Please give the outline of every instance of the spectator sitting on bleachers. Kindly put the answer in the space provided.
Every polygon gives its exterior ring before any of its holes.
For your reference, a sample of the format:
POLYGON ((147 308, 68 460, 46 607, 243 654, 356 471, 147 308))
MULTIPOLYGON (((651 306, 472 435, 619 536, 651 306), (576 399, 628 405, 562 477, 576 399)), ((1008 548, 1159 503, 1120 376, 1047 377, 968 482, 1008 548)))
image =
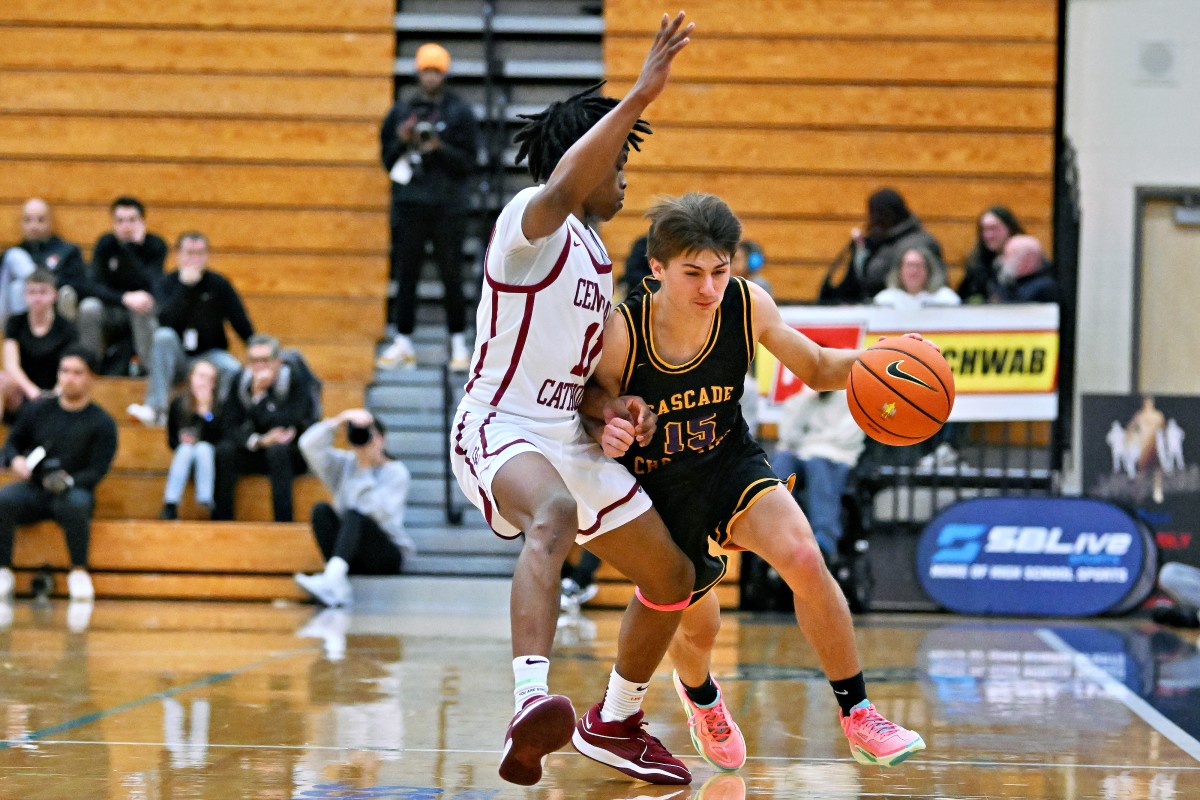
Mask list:
POLYGON ((755 283, 773 296, 773 292, 769 282, 762 274, 762 269, 765 263, 764 252, 759 244, 751 240, 743 239, 738 245, 731 261, 730 274, 735 277, 742 277, 755 283))
POLYGON ((1158 582, 1161 589, 1173 600, 1176 606, 1157 607, 1151 611, 1156 622, 1174 627, 1196 628, 1200 626, 1200 570, 1194 566, 1180 562, 1166 562, 1160 569, 1158 582))
POLYGON ((1059 299, 1057 280, 1053 267, 1045 258, 1040 242, 1034 236, 1020 234, 1010 238, 1005 245, 1001 261, 997 285, 993 301, 1001 303, 1056 303, 1059 299))
POLYGON ((57 295, 54 274, 43 268, 38 268, 23 280, 26 311, 10 316, 4 328, 3 371, 0 375, 0 392, 4 397, 4 409, 6 413, 13 413, 27 400, 32 400, 55 388, 61 356, 68 347, 76 343, 78 336, 75 326, 55 311, 57 295))
POLYGON ((841 497, 847 486, 851 470, 856 466, 865 446, 865 435, 851 415, 844 390, 816 392, 806 387, 783 403, 779 428, 778 449, 771 462, 777 476, 786 481, 794 473, 803 473, 802 489, 793 492, 810 521, 818 545, 828 565, 838 561, 839 544, 843 534, 841 497))
POLYGON ((920 221, 909 209, 903 197, 895 189, 883 188, 869 196, 867 206, 867 225, 865 233, 857 228, 852 231, 853 250, 851 275, 857 278, 860 302, 870 302, 872 298, 886 287, 886 278, 902 253, 913 247, 924 247, 940 259, 942 252, 940 244, 922 225, 920 221))
POLYGON ((925 247, 912 247, 903 251, 902 256, 889 274, 887 280, 887 287, 873 297, 873 304, 901 309, 917 309, 927 306, 944 306, 959 305, 961 300, 957 293, 945 285, 946 269, 940 259, 925 247))
POLYGON ((187 378, 186 389, 172 401, 168 415, 167 430, 168 443, 173 452, 164 492, 164 504, 160 517, 165 520, 178 520, 178 510, 189 475, 194 471, 195 500, 206 516, 212 517, 215 486, 215 449, 221 440, 222 432, 219 419, 221 396, 217 389, 218 369, 211 361, 201 358, 192 362, 187 378))
POLYGON ((23 283, 36 268, 43 268, 52 272, 58 292, 58 312, 69 320, 74 320, 77 310, 79 287, 87 282, 86 264, 79 246, 53 234, 53 219, 51 209, 44 200, 33 198, 24 203, 21 220, 22 242, 6 251, 0 266, 0 326, 11 316, 26 310, 23 283))
POLYGON ((992 206, 982 213, 977 222, 977 243, 966 259, 963 279, 958 288, 960 299, 965 303, 988 303, 996 289, 1000 260, 1005 245, 1012 236, 1025 233, 1012 211, 1004 206, 992 206))
POLYGON ((96 365, 92 353, 77 345, 63 352, 58 369, 59 394, 35 401, 21 413, 10 432, 4 448, 5 462, 20 481, 0 488, 0 599, 13 594, 14 580, 11 568, 16 526, 53 518, 64 530, 72 568, 67 581, 71 600, 92 600, 94 591, 87 567, 95 488, 108 472, 118 446, 115 421, 91 397, 96 365))
POLYGON ((624 289, 624 299, 628 300, 638 296, 644 292, 643 280, 652 275, 647 252, 648 236, 642 235, 633 242, 626 257, 624 271, 621 282, 624 289))
POLYGON ((208 239, 203 233, 187 232, 180 235, 177 245, 178 269, 159 280, 156 298, 159 327, 154 331, 151 359, 146 364, 149 378, 144 403, 128 405, 127 414, 146 425, 160 426, 165 423, 170 388, 185 376, 190 362, 202 357, 218 369, 219 377, 219 394, 226 394, 241 365, 238 359, 230 353, 225 327, 226 321, 244 341, 248 341, 254 330, 238 292, 226 277, 207 268, 208 256, 208 239))
POLYGON ((403 525, 410 478, 409 470, 402 462, 390 459, 385 453, 386 431, 380 420, 364 409, 352 409, 314 424, 300 438, 300 449, 311 471, 319 477, 333 496, 333 504, 317 503, 312 510, 313 532, 326 563, 325 571, 311 575, 295 574, 296 582, 325 606, 339 606, 351 603, 352 595, 347 574, 397 574, 415 548, 403 525), (347 438, 353 450, 334 448, 335 433, 342 424, 347 424, 347 438))
POLYGON ((123 345, 132 335, 133 350, 143 367, 149 362, 156 322, 154 292, 162 275, 168 248, 162 238, 146 230, 143 204, 133 197, 119 197, 111 203, 112 231, 104 234, 97 240, 93 252, 91 275, 81 294, 77 321, 81 343, 95 353, 102 366, 115 371, 126 364, 123 345), (117 345, 114 351, 115 357, 108 357, 108 348, 117 345))
POLYGON ((214 519, 229 520, 234 518, 234 493, 239 476, 250 473, 267 474, 270 478, 274 516, 276 522, 291 522, 293 518, 293 478, 306 470, 296 439, 317 417, 311 376, 283 361, 279 342, 273 337, 259 332, 247 341, 246 366, 237 376, 224 403, 222 418, 224 437, 216 451, 217 466, 214 519))

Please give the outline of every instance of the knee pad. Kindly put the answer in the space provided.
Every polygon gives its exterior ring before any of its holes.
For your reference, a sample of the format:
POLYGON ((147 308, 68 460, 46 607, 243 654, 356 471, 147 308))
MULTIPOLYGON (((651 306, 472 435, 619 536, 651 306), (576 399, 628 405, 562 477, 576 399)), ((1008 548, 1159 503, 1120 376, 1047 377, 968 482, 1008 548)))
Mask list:
POLYGON ((648 600, 643 594, 639 587, 635 587, 635 596, 644 606, 653 610, 666 612, 681 611, 685 609, 690 605, 691 599, 691 595, 684 599, 676 603, 668 604, 658 604, 648 600))

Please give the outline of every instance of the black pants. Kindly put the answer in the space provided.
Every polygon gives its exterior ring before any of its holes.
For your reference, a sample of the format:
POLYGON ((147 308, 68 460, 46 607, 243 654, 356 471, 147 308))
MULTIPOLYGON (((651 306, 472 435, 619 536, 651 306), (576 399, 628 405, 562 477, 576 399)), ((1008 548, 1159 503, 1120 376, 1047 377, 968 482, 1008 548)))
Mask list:
POLYGON ((72 566, 83 567, 87 565, 90 537, 90 528, 94 502, 93 492, 82 488, 73 487, 59 494, 51 493, 32 483, 25 481, 11 484, 0 490, 0 566, 11 566, 16 527, 52 518, 63 528, 72 566))
POLYGON ((366 575, 395 574, 400 572, 403 560, 402 553, 387 534, 372 518, 355 511, 349 511, 340 517, 330 504, 322 502, 314 505, 311 518, 314 533, 319 547, 326 561, 335 556, 341 557, 348 563, 350 574, 366 575))
POLYGON ((465 310, 462 281, 463 246, 466 230, 466 210, 444 206, 392 202, 391 210, 391 280, 395 282, 397 293, 389 305, 388 321, 395 324, 401 334, 411 334, 415 326, 418 283, 425 258, 425 243, 432 241, 434 257, 444 289, 444 306, 449 333, 459 333, 465 330, 465 310))
POLYGON ((244 474, 266 474, 270 481, 275 522, 290 522, 294 520, 293 503, 293 483, 295 475, 304 473, 307 468, 297 447, 293 445, 272 445, 260 450, 249 451, 231 442, 225 441, 218 445, 215 452, 216 471, 213 520, 231 520, 235 518, 235 490, 238 479, 244 474))

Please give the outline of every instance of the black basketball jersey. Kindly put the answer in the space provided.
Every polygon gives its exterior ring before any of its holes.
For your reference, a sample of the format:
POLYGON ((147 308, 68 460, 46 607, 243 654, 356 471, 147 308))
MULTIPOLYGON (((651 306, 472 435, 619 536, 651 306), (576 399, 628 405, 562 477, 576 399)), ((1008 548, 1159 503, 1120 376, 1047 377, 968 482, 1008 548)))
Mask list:
POLYGON ((621 393, 641 396, 658 415, 657 429, 649 446, 634 445, 620 460, 648 491, 694 474, 718 458, 717 446, 730 437, 739 442, 752 439, 739 407, 747 370, 754 353, 751 295, 745 279, 731 278, 714 318, 709 336, 698 354, 685 364, 673 365, 658 357, 652 341, 651 294, 644 294, 619 306, 630 340, 629 354, 622 373, 621 393))

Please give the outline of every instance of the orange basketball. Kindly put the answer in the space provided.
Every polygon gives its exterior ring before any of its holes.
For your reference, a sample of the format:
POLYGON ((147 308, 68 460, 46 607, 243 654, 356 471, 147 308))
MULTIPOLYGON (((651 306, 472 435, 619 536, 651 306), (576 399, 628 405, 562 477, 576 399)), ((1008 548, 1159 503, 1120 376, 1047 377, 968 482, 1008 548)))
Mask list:
POLYGON ((889 337, 867 348, 852 366, 847 388, 849 407, 857 423, 872 438, 887 445, 910 445, 926 440, 938 431, 946 421, 953 406, 955 394, 953 374, 939 351, 926 342, 908 337, 889 337))

